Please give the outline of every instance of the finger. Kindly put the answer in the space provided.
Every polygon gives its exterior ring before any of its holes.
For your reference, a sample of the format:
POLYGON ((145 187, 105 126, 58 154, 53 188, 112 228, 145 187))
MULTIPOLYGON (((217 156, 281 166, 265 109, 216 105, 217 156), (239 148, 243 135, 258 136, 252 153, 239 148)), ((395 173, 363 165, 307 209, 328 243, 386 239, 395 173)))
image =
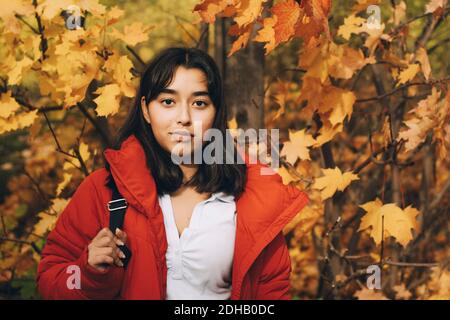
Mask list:
POLYGON ((110 265, 114 263, 114 258, 108 255, 97 255, 93 260, 95 265, 105 264, 110 265))
POLYGON ((98 240, 94 243, 94 246, 99 248, 104 247, 110 247, 115 246, 115 244, 114 237, 113 237, 106 236, 98 240))
POLYGON ((124 267, 124 266, 123 262, 119 259, 116 259, 114 262, 115 265, 119 267, 124 267))
POLYGON ((99 239, 110 234, 112 235, 112 234, 111 230, 107 227, 106 227, 102 229, 98 232, 98 233, 95 238, 98 238, 99 239))
POLYGON ((116 251, 117 258, 115 260, 115 264, 120 267, 123 267, 124 265, 122 261, 120 260, 123 258, 125 258, 125 255, 118 247, 116 251))
POLYGON ((114 237, 114 241, 117 246, 122 246, 126 244, 122 241, 122 240, 117 237, 114 237))
POLYGON ((117 257, 121 258, 119 259, 124 259, 126 257, 123 251, 119 248, 117 248, 116 253, 117 257))
POLYGON ((96 255, 102 256, 104 255, 112 257, 114 259, 118 258, 117 251, 117 247, 104 247, 102 248, 98 248, 96 252, 96 255))
POLYGON ((122 230, 118 228, 116 228, 115 234, 125 245, 127 238, 127 234, 122 230))

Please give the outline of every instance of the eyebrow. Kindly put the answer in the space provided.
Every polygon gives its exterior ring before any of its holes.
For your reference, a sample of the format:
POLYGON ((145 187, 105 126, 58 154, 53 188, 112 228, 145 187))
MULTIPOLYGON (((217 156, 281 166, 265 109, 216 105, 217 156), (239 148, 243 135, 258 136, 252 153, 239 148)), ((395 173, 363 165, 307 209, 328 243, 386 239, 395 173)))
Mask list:
MULTIPOLYGON (((209 93, 206 91, 196 91, 191 95, 196 96, 208 96, 209 98, 209 93)), ((173 94, 177 94, 178 93, 177 91, 172 89, 165 88, 161 90, 161 93, 173 94)))

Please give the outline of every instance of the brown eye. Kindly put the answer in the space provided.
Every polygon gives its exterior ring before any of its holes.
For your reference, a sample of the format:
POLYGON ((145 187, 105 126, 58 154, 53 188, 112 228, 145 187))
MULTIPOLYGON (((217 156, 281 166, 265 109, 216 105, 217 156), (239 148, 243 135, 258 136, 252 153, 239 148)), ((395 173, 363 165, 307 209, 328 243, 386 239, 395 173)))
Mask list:
POLYGON ((209 104, 204 101, 195 101, 194 104, 196 104, 197 107, 205 107, 209 104))
POLYGON ((171 99, 163 99, 162 101, 161 99, 161 104, 162 104, 166 106, 170 106, 172 102, 175 102, 171 99))

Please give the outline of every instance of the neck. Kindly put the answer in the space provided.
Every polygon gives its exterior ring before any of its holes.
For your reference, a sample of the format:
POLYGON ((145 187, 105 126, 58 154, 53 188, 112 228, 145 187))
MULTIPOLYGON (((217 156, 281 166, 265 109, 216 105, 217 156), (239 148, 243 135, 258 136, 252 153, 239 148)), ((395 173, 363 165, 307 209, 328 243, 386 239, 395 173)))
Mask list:
POLYGON ((179 164, 179 166, 183 173, 184 179, 183 177, 183 182, 187 182, 197 171, 198 169, 198 165, 196 164, 179 164))

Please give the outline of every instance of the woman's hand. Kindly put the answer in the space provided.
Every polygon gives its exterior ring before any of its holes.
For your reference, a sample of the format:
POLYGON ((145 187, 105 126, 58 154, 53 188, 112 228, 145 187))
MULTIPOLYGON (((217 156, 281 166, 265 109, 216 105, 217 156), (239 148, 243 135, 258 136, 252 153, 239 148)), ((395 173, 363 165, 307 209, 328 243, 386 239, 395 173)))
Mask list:
POLYGON ((88 246, 88 262, 91 266, 100 271, 104 271, 108 269, 108 267, 114 264, 120 267, 123 267, 123 262, 119 259, 125 257, 124 253, 116 246, 121 245, 125 245, 127 236, 125 232, 117 228, 116 231, 116 235, 113 235, 109 228, 102 228, 96 236, 88 246))

